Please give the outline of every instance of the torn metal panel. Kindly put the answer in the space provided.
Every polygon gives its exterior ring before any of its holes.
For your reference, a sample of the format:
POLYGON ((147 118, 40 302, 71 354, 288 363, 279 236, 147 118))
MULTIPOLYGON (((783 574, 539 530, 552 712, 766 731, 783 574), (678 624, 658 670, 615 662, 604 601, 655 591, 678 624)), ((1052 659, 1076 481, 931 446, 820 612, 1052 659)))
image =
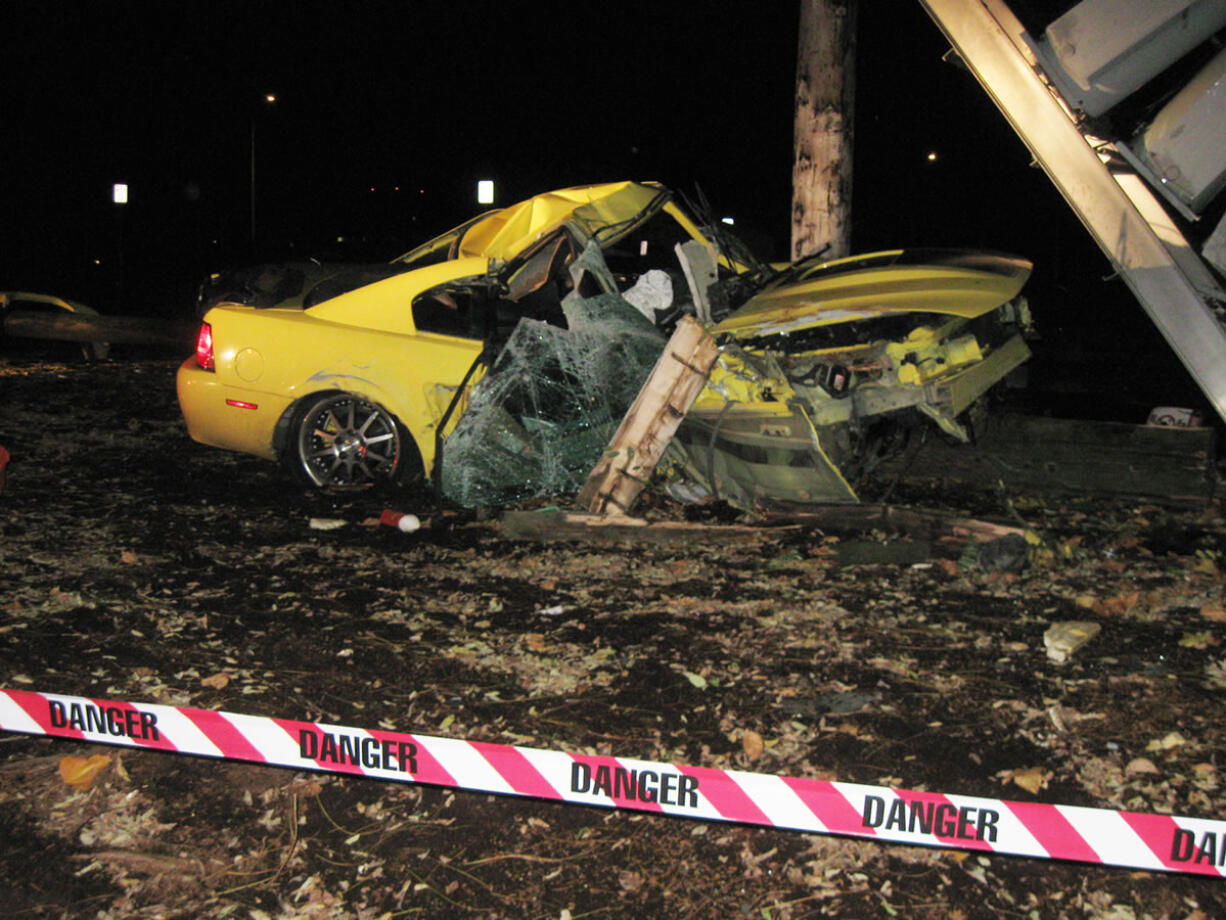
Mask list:
MULTIPOLYGON (((721 499, 741 507, 751 508, 761 504, 850 503, 858 501, 856 493, 824 448, 818 432, 799 405, 788 407, 786 415, 766 414, 692 412, 678 432, 667 453, 671 462, 666 488, 673 497, 685 501, 721 499)), ((832 441, 838 433, 829 432, 832 441)))
POLYGON ((808 329, 924 312, 971 319, 986 314, 1018 295, 1033 267, 1024 259, 965 251, 900 250, 868 256, 809 264, 801 262, 778 274, 741 308, 716 326, 715 333, 727 333, 741 340, 796 333, 808 329))
POLYGON ((689 290, 697 318, 704 324, 710 324, 713 320, 710 299, 707 292, 718 279, 718 268, 717 257, 714 247, 697 240, 692 240, 685 243, 676 244, 675 250, 689 290))

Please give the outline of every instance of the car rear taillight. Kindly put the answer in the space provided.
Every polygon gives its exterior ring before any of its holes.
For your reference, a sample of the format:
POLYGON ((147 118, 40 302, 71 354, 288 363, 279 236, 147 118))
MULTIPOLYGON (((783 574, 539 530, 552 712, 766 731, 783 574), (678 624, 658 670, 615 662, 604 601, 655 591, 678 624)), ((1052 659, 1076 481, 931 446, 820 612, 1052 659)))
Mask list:
POLYGON ((204 322, 200 327, 197 338, 196 347, 196 359, 200 368, 207 370, 214 370, 215 366, 214 361, 212 329, 210 323, 204 322))

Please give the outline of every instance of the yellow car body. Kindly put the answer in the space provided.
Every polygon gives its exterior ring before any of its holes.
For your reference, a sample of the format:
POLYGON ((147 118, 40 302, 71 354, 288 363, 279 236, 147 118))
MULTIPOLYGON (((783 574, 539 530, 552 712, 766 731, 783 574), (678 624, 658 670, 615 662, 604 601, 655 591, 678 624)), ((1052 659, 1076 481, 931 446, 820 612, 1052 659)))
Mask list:
POLYGON ((379 272, 324 282, 298 302, 265 307, 224 301, 205 313, 200 346, 178 371, 178 396, 191 438, 208 445, 288 462, 290 468, 315 485, 355 485, 433 469, 437 440, 464 410, 464 395, 495 338, 522 315, 558 322, 557 301, 567 286, 566 270, 585 248, 599 247, 618 289, 624 291, 650 268, 674 271, 683 244, 695 244, 710 253, 708 272, 753 294, 721 318, 696 310, 724 345, 720 363, 691 413, 690 437, 681 439, 679 466, 720 493, 720 482, 741 481, 736 494, 796 500, 855 500, 855 494, 822 438, 871 416, 915 409, 955 436, 964 435, 958 418, 975 399, 1029 354, 1016 333, 990 342, 963 328, 1015 299, 1031 268, 1024 260, 980 254, 946 253, 916 259, 901 251, 829 263, 801 262, 778 271, 751 263, 653 183, 620 182, 553 191, 479 216, 401 256, 379 272), (801 451, 811 459, 783 461, 815 471, 805 482, 761 486, 772 479, 770 450, 801 451), (723 480, 712 478, 716 450, 725 454, 723 480), (762 463, 736 469, 746 450, 762 463), (872 330, 878 320, 891 325, 881 336, 872 330))
POLYGON ((241 303, 220 303, 203 317, 216 346, 211 368, 202 367, 197 355, 185 360, 176 377, 179 401, 191 438, 207 445, 273 459, 285 456, 295 409, 327 393, 350 393, 391 414, 410 438, 401 446, 426 471, 433 466, 436 434, 451 401, 486 344, 482 337, 441 333, 420 328, 413 307, 429 290, 488 278, 554 234, 564 234, 575 249, 604 232, 609 244, 625 235, 608 228, 631 228, 640 217, 666 210, 689 237, 703 239, 689 217, 672 202, 668 191, 649 183, 619 182, 550 192, 476 218, 392 261, 404 270, 304 309, 301 303, 262 309, 241 303))

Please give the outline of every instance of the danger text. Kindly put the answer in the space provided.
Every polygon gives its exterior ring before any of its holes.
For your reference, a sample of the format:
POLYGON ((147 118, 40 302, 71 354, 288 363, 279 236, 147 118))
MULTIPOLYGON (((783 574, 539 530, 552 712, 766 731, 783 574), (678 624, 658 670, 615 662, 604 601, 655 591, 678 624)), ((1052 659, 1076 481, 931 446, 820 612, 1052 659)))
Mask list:
POLYGON ((115 706, 106 706, 97 704, 65 703, 51 699, 48 703, 49 721, 54 728, 69 728, 84 732, 91 732, 141 740, 160 741, 156 714, 115 706))
POLYGON ((1173 836, 1171 856, 1172 861, 1220 867, 1226 865, 1226 833, 1222 834, 1207 831, 1198 836, 1194 832, 1178 827, 1173 836))
POLYGON ((321 763, 344 764, 365 768, 389 770, 413 774, 417 772, 417 747, 414 743, 327 732, 304 728, 299 730, 300 756, 306 759, 316 760, 321 763))
POLYGON ((697 795, 698 779, 684 774, 643 770, 631 770, 618 766, 599 765, 593 770, 589 764, 577 762, 572 764, 571 775, 571 791, 577 793, 588 793, 626 800, 696 808, 698 804, 697 795))
POLYGON ((948 803, 923 802, 895 799, 887 805, 884 797, 865 796, 862 812, 862 823, 864 827, 912 833, 934 834, 939 837, 996 842, 999 813, 991 808, 958 807, 948 803))

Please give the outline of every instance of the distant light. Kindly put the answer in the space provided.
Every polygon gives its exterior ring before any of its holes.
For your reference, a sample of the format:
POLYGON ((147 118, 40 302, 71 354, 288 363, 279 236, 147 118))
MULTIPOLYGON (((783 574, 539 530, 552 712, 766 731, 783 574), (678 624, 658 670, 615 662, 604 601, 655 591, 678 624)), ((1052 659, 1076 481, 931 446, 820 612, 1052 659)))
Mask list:
POLYGON ((113 183, 112 199, 114 204, 127 204, 129 199, 128 192, 128 185, 125 183, 113 183))
POLYGON ((721 219, 721 223, 726 224, 732 226, 734 225, 734 219, 730 216, 726 216, 721 219))
POLYGON ((425 193, 425 189, 421 187, 418 191, 419 196, 420 195, 424 195, 425 193))
POLYGON ((397 185, 398 186, 394 186, 393 191, 396 192, 400 192, 401 188, 397 185))
POLYGON ((102 263, 101 259, 97 258, 95 258, 92 263, 96 266, 100 266, 102 263))
POLYGON ((265 102, 269 104, 274 104, 278 101, 278 97, 274 93, 269 93, 264 96, 265 102))
POLYGON ((345 242, 345 237, 343 236, 339 236, 335 239, 337 243, 341 243, 345 242))
POLYGON ((495 201, 494 186, 494 182, 491 180, 479 180, 477 184, 477 202, 480 204, 491 204, 495 201))
POLYGON ((938 158, 938 154, 934 151, 927 154, 927 160, 930 162, 935 162, 938 158))
POLYGON ((369 191, 372 192, 372 193, 376 191, 375 186, 374 188, 373 186, 369 188, 369 191))

